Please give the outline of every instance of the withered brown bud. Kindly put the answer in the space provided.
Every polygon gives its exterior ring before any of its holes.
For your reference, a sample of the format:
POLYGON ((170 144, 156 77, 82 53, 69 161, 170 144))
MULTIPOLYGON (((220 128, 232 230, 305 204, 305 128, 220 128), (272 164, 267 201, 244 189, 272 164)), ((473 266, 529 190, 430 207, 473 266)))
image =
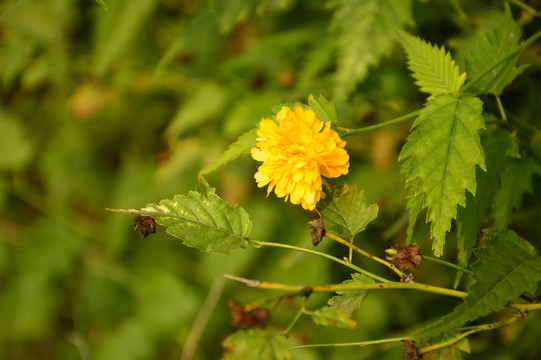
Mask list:
POLYGON ((405 345, 405 348, 402 355, 402 360, 418 360, 419 358, 418 350, 413 341, 409 339, 408 339, 403 340, 403 341, 405 345))
POLYGON ((270 319, 270 313, 267 309, 257 308, 247 312, 245 311, 244 307, 229 299, 228 304, 230 311, 231 324, 236 327, 240 329, 246 329, 251 328, 260 329, 264 329, 270 319))
POLYGON ((324 221, 322 217, 314 226, 312 226, 310 233, 312 244, 316 247, 321 241, 326 232, 324 225, 324 221))
POLYGON ((155 227, 155 219, 150 216, 146 216, 139 214, 138 215, 134 221, 134 230, 137 234, 141 235, 142 239, 151 234, 156 232, 155 227))
POLYGON ((400 279, 401 282, 408 283, 415 283, 414 279, 412 274, 408 274, 404 276, 400 279))
POLYGON ((419 254, 421 248, 416 244, 412 244, 404 247, 400 246, 396 246, 397 253, 392 257, 391 262, 394 265, 400 270, 404 270, 412 268, 417 268, 420 264, 422 260, 422 255, 419 254))

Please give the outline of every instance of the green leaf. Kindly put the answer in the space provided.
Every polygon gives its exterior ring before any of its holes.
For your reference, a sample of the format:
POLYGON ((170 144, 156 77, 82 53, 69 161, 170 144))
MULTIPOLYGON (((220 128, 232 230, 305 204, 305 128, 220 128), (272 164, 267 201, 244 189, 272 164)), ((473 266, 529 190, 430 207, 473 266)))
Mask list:
POLYGON ((347 312, 343 312, 335 307, 325 306, 317 310, 313 311, 303 310, 304 314, 310 315, 315 323, 319 325, 328 326, 336 326, 336 327, 352 329, 357 328, 358 326, 357 322, 351 318, 351 314, 347 312))
MULTIPOLYGON (((337 291, 338 296, 335 296, 330 299, 327 304, 337 309, 341 312, 347 313, 351 313, 355 310, 360 307, 361 303, 364 299, 367 294, 367 291, 337 291)), ((352 275, 352 279, 344 281, 342 284, 372 284, 376 282, 372 279, 362 274, 354 273, 352 275)))
POLYGON ((541 279, 541 256, 536 256, 535 250, 531 244, 511 231, 492 230, 486 231, 483 240, 483 247, 473 250, 478 260, 471 268, 475 281, 469 289, 469 294, 460 305, 455 308, 454 312, 442 318, 437 322, 424 329, 412 335, 415 339, 428 339, 437 337, 443 334, 453 332, 467 322, 475 320, 492 312, 498 311, 525 292, 533 293, 537 288, 541 279))
POLYGON ((435 240, 432 247, 436 256, 440 256, 443 251, 446 233, 451 228, 451 219, 456 218, 457 204, 465 207, 465 189, 475 195, 476 189, 476 165, 485 170, 485 160, 478 133, 484 126, 484 121, 481 115, 483 103, 476 97, 469 95, 456 96, 451 94, 440 94, 426 104, 423 110, 412 126, 412 131, 400 154, 399 160, 402 164, 402 172, 406 177, 406 185, 409 192, 408 209, 419 209, 419 204, 422 200, 421 209, 427 208, 427 222, 431 222, 431 237, 435 240))
POLYGON ((376 218, 378 213, 378 204, 373 204, 368 207, 364 195, 364 191, 357 193, 356 185, 350 186, 345 183, 340 183, 332 187, 332 193, 326 194, 326 198, 320 201, 317 205, 317 210, 324 219, 326 230, 339 235, 351 238, 365 229, 366 225, 376 218))
POLYGON ((490 216, 494 218, 494 227, 500 229, 505 229, 511 224, 511 217, 514 210, 520 207, 525 193, 533 194, 533 185, 532 178, 534 173, 539 173, 539 169, 533 159, 525 156, 520 159, 505 159, 505 169, 502 175, 501 184, 501 189, 496 195, 494 199, 494 208, 490 216))
MULTIPOLYGON (((494 198, 500 187, 500 181, 501 175, 504 169, 504 159, 508 156, 515 158, 519 156, 518 147, 515 136, 506 131, 498 130, 491 131, 490 128, 482 142, 486 158, 486 172, 478 168, 476 177, 477 181, 477 190, 474 197, 470 192, 466 196, 466 208, 459 207, 457 217, 458 263, 462 266, 467 266, 472 250, 476 243, 481 226, 481 222, 487 218, 488 208, 492 205, 494 198)), ((459 272, 457 275, 457 281, 463 273, 459 272)))
POLYGON ((226 352, 224 356, 224 360, 250 360, 254 359, 267 360, 287 360, 291 359, 291 345, 288 339, 283 334, 276 334, 261 330, 251 329, 238 331, 225 339, 223 344, 226 348, 226 352))
POLYGON ((198 183, 196 187, 196 191, 203 194, 207 196, 211 193, 215 193, 216 189, 216 188, 210 186, 206 180, 203 176, 199 175, 198 178, 198 183))
POLYGON ((417 37, 404 32, 400 32, 400 38, 403 46, 407 54, 409 68, 412 72, 417 84, 423 92, 433 95, 448 93, 455 93, 459 92, 466 78, 466 72, 460 75, 458 66, 456 65, 449 52, 447 52, 443 46, 439 49, 437 45, 432 45, 417 37))
POLYGON ((365 79, 368 74, 369 68, 378 64, 382 56, 388 53, 392 48, 396 35, 391 29, 401 27, 411 20, 411 0, 336 0, 331 3, 336 7, 332 25, 337 33, 338 56, 334 90, 334 98, 338 101, 344 101, 357 83, 365 79))
POLYGON ((108 9, 107 5, 104 0, 96 0, 96 2, 100 5, 107 11, 108 11, 108 9))
POLYGON ((210 164, 204 167, 199 173, 199 175, 205 175, 214 171, 221 166, 226 164, 240 157, 250 154, 252 148, 256 146, 257 140, 257 129, 252 129, 247 132, 243 134, 238 138, 236 142, 232 143, 222 155, 216 160, 210 164))
POLYGON ((535 292, 541 277, 541 257, 536 257, 535 250, 531 244, 511 231, 490 230, 486 231, 483 241, 484 246, 475 250, 475 254, 479 261, 471 267, 476 283, 469 288, 469 295, 465 298, 464 303, 457 307, 456 312, 459 316, 454 322, 459 327, 467 321, 474 320, 491 312, 501 310, 508 302, 517 298, 524 292, 535 292))
POLYGON ((252 225, 248 215, 243 208, 237 206, 233 207, 215 194, 210 192, 205 195, 191 190, 187 195, 176 195, 171 199, 163 199, 158 204, 152 203, 143 208, 126 210, 110 209, 112 211, 152 216, 159 225, 166 226, 169 234, 182 240, 185 245, 197 248, 201 250, 227 254, 234 249, 246 247, 248 238, 252 225))
POLYGON ((323 122, 328 122, 330 121, 332 125, 336 124, 337 120, 337 115, 335 107, 333 103, 329 101, 323 96, 316 97, 313 95, 308 96, 308 104, 316 114, 319 120, 323 122))
MULTIPOLYGON (((500 16, 500 21, 490 30, 479 34, 479 38, 466 59, 467 71, 472 79, 500 59, 519 47, 521 32, 514 20, 508 5, 506 4, 506 12, 500 16)), ((523 71, 526 66, 515 67, 520 51, 517 54, 509 58, 484 76, 468 90, 479 95, 488 93, 498 95, 502 93, 504 88, 513 81, 514 78, 523 71)))

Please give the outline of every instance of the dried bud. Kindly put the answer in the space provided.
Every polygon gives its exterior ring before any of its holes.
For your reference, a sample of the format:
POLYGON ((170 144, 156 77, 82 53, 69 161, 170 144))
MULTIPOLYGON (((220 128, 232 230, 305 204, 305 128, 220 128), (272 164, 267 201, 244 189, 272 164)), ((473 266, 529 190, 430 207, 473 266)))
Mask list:
POLYGON ((246 329, 251 328, 260 329, 264 329, 268 322, 270 318, 270 314, 268 310, 260 308, 256 308, 250 311, 246 312, 244 308, 240 305, 229 299, 228 304, 230 310, 231 324, 236 327, 240 329, 246 329))
POLYGON ((324 221, 322 217, 314 226, 313 225, 310 232, 311 240, 313 245, 316 246, 320 243, 326 231, 325 232, 324 221))
POLYGON ((408 283, 415 283, 413 276, 413 274, 406 274, 408 275, 404 275, 400 280, 401 282, 408 283))
POLYGON ((412 268, 417 268, 420 264, 422 260, 422 256, 419 254, 420 248, 417 244, 414 244, 403 247, 399 246, 395 247, 398 252, 392 257, 391 262, 394 265, 400 270, 404 270, 412 268))
POLYGON ((418 360, 419 358, 418 350, 413 341, 409 339, 402 340, 404 341, 405 347, 404 351, 402 355, 402 360, 418 360))
POLYGON ((151 234, 156 232, 155 227, 155 219, 150 216, 146 216, 139 214, 138 215, 134 221, 134 230, 137 234, 141 235, 142 239, 151 234))

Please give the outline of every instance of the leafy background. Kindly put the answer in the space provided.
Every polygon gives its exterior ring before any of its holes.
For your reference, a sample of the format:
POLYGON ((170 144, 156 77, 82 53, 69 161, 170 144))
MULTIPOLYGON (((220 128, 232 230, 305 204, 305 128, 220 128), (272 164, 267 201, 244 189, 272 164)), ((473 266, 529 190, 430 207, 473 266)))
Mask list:
MULTIPOLYGON (((234 329, 229 323, 227 298, 246 304, 268 293, 223 280, 222 273, 299 284, 339 283, 351 277, 344 269, 308 255, 276 249, 240 249, 229 255, 205 253, 183 246, 160 227, 158 233, 142 240, 133 230, 133 217, 107 212, 104 208, 134 208, 196 188, 198 171, 216 159, 228 145, 281 102, 306 101, 309 94, 321 94, 335 101, 340 126, 359 127, 392 119, 422 107, 427 97, 416 89, 393 27, 402 27, 450 50, 460 69, 474 72, 463 59, 473 47, 476 33, 502 22, 504 2, 436 0, 430 1, 377 0, 351 1, 252 0, 208 1, 107 0, 103 2, 66 0, 11 0, 0 5, 0 359, 179 359, 193 351, 193 359, 216 359, 222 355, 221 343, 234 329), (217 301, 197 347, 193 347, 195 317, 209 295, 217 301)), ((502 228, 509 226, 539 249, 541 200, 534 195, 539 187, 541 84, 540 44, 533 44, 517 61, 531 65, 505 90, 501 98, 508 113, 516 116, 527 130, 516 134, 525 152, 507 162, 501 191, 494 196, 493 223, 502 228)), ((397 157, 411 125, 406 123, 346 139, 353 166, 344 180, 363 189, 368 204, 378 202, 379 216, 355 242, 375 254, 406 239, 406 192, 397 157)), ((370 293, 354 316, 360 326, 355 330, 318 326, 303 317, 292 333, 292 343, 322 343, 370 340, 389 336, 431 320, 458 304, 457 300, 424 293, 370 293)), ((240 203, 253 219, 252 238, 311 247, 307 222, 315 216, 258 190, 252 177, 258 164, 244 157, 206 176, 209 182, 227 202, 240 203)), ((470 342, 476 359, 537 359, 541 353, 539 314, 516 326, 475 336, 470 342)), ((399 359, 402 347, 394 346, 293 351, 294 359, 399 359)), ((421 282, 450 287, 456 274, 426 263, 415 274, 421 282)), ((285 300, 274 312, 270 327, 283 330, 300 304, 285 300)), ((525 37, 539 29, 541 22, 514 5, 510 8, 525 37)), ((429 227, 419 220, 414 239, 430 254, 429 227)), ((455 228, 447 238, 446 259, 457 262, 455 228)), ((317 248, 340 257, 347 255, 344 249, 324 241, 317 248)), ((485 110, 498 114, 494 97, 482 96, 485 110)), ((325 295, 312 296, 308 306, 315 310, 327 301, 325 295)), ((387 274, 380 267, 356 258, 358 264, 376 273, 387 274)), ((537 1, 524 1, 531 6, 541 9, 537 1)))

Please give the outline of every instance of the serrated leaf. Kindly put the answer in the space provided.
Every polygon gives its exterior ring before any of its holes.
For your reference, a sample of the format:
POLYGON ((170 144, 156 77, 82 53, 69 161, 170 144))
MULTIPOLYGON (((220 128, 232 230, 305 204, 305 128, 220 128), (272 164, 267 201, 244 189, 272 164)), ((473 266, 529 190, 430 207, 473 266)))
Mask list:
POLYGON ((366 225, 377 217, 378 209, 378 204, 373 204, 368 207, 364 195, 364 191, 357 193, 356 185, 350 186, 345 183, 340 183, 332 187, 332 193, 326 194, 326 198, 320 201, 317 205, 317 210, 324 218, 326 230, 339 235, 351 238, 365 229, 366 225))
POLYGON ((255 329, 238 331, 226 338, 223 342, 223 346, 227 348, 224 356, 224 360, 251 360, 255 359, 266 360, 287 360, 291 359, 291 345, 287 338, 282 334, 277 334, 255 329))
MULTIPOLYGON (((472 78, 484 71, 497 61, 506 55, 519 47, 521 32, 514 20, 508 5, 506 3, 506 10, 495 27, 489 31, 479 34, 479 38, 466 59, 467 70, 472 78)), ((498 95, 502 93, 504 88, 513 81, 514 78, 524 70, 525 66, 516 67, 516 63, 520 53, 519 52, 496 67, 472 86, 469 91, 479 95, 488 93, 498 95)))
POLYGON ((336 326, 336 327, 352 329, 357 328, 358 326, 357 322, 351 318, 351 314, 347 312, 343 312, 334 307, 326 306, 321 308, 314 311, 309 311, 305 310, 304 312, 306 315, 310 315, 314 322, 319 325, 328 326, 336 326))
POLYGON ((206 180, 203 176, 199 175, 198 178, 198 183, 196 187, 196 191, 203 194, 207 196, 211 193, 215 193, 216 189, 216 188, 210 186, 206 180))
MULTIPOLYGON (((327 304, 337 309, 341 312, 347 313, 351 313, 359 307, 367 294, 367 291, 337 291, 338 296, 335 296, 330 299, 327 304)), ((341 284, 372 284, 376 282, 372 279, 362 274, 354 273, 351 280, 346 280, 341 284)))
POLYGON ((176 195, 171 199, 163 199, 158 204, 152 203, 143 208, 125 210, 111 209, 112 211, 139 214, 152 216, 159 225, 166 226, 169 234, 182 240, 185 245, 198 248, 203 251, 227 254, 234 249, 247 247, 247 239, 251 230, 251 222, 247 213, 239 206, 232 206, 212 192, 205 195, 191 190, 187 195, 176 195))
POLYGON ((337 115, 335 107, 333 103, 329 101, 323 96, 316 97, 313 95, 308 96, 308 103, 311 108, 316 114, 319 120, 323 122, 330 122, 334 125, 337 121, 337 115))
POLYGON ((232 143, 222 155, 216 160, 202 169, 199 173, 199 175, 205 175, 214 171, 219 167, 228 163, 242 156, 250 154, 251 149, 256 146, 257 140, 257 129, 253 129, 243 134, 238 138, 236 142, 232 143))
POLYGON ((501 189, 496 195, 494 199, 494 207, 490 216, 494 218, 494 227, 500 229, 505 229, 511 224, 511 216, 514 210, 520 206, 523 198, 526 193, 533 193, 533 184, 532 180, 533 174, 539 171, 535 162, 532 158, 526 157, 519 159, 505 159, 505 169, 502 175, 501 184, 501 189))
POLYGON ((439 48, 417 37, 404 32, 400 32, 400 38, 408 58, 408 67, 412 72, 417 84, 423 92, 433 95, 448 93, 455 93, 459 92, 466 78, 466 73, 460 74, 459 68, 451 57, 450 53, 446 51, 444 47, 439 48))
POLYGON ((355 85, 366 77, 370 67, 378 64, 382 56, 390 51, 396 35, 391 29, 400 28, 411 20, 411 0, 335 0, 332 4, 336 6, 332 26, 336 29, 338 49, 337 69, 335 77, 334 96, 335 101, 344 101, 353 89, 355 85))
POLYGON ((449 94, 440 94, 427 103, 412 127, 412 131, 400 154, 399 160, 402 164, 402 172, 406 177, 406 184, 409 194, 408 202, 416 202, 412 205, 408 204, 408 209, 419 209, 418 203, 422 201, 421 208, 427 208, 427 222, 431 222, 431 236, 434 240, 432 248, 436 256, 440 256, 443 251, 446 233, 450 230, 452 219, 456 217, 457 205, 465 206, 465 191, 476 194, 476 165, 485 170, 485 160, 478 133, 485 126, 482 116, 482 102, 477 98, 468 94, 460 96, 449 94))
POLYGON ((471 267, 475 281, 468 290, 469 294, 460 305, 455 308, 454 312, 442 318, 437 322, 412 335, 415 339, 424 340, 437 337, 447 333, 453 332, 467 322, 475 320, 492 312, 498 311, 525 292, 533 293, 537 288, 541 279, 541 256, 536 256, 535 250, 531 244, 511 231, 492 230, 486 231, 483 240, 483 247, 475 249, 474 253, 479 260, 471 267))
MULTIPOLYGON (((515 136, 506 131, 500 130, 489 130, 483 139, 482 143, 486 158, 486 172, 478 168, 476 177, 477 181, 477 190, 474 197, 470 192, 466 196, 466 208, 459 207, 457 217, 458 263, 462 266, 467 266, 472 250, 476 243, 481 226, 481 222, 487 218, 488 209, 494 201, 494 197, 500 188, 500 180, 503 170, 506 156, 514 157, 518 157, 518 147, 515 136)), ((457 275, 457 282, 463 273, 459 272, 457 275)))

